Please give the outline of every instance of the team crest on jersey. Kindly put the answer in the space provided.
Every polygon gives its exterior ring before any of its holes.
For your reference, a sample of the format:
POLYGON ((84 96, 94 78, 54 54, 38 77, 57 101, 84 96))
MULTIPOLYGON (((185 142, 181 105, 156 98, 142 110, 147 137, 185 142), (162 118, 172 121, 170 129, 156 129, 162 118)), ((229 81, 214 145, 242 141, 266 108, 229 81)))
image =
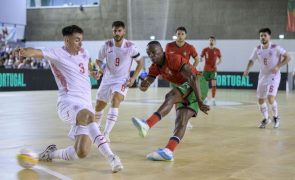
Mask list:
POLYGON ((185 52, 184 50, 183 55, 186 56, 187 54, 186 50, 185 52))
POLYGON ((167 74, 169 75, 167 76, 172 76, 173 74, 171 70, 167 68, 165 70, 166 75, 167 74))

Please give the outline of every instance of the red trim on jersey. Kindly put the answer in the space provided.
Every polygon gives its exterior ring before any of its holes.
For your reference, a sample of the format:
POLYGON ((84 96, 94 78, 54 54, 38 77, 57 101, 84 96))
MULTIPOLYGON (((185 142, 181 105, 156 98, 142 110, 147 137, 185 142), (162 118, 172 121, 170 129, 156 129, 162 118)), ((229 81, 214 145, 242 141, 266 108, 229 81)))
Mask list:
POLYGON ((65 77, 57 67, 53 64, 51 64, 52 68, 52 70, 56 76, 56 77, 60 82, 61 84, 64 88, 67 93, 68 91, 66 78, 65 80, 65 77))
POLYGON ((127 40, 126 39, 124 46, 124 48, 128 48, 132 46, 133 45, 135 45, 133 43, 127 40))
POLYGON ((113 42, 114 41, 110 40, 106 42, 106 45, 109 47, 113 47, 113 42))

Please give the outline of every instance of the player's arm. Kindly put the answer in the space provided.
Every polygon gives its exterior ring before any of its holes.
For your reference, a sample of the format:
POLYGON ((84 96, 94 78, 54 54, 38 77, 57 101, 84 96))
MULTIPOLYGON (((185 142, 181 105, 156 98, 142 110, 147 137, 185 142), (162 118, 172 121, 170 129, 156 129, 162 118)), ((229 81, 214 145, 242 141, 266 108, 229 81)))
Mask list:
POLYGON ((137 65, 135 70, 131 78, 128 80, 127 85, 129 87, 131 87, 133 85, 139 74, 144 65, 144 61, 142 56, 139 61, 136 61, 137 65))
POLYGON ((218 57, 217 65, 221 64, 222 60, 222 58, 220 57, 218 57))
POLYGON ((101 76, 101 75, 100 72, 99 74, 97 70, 93 69, 93 67, 91 59, 89 59, 88 67, 90 76, 92 76, 94 79, 99 80, 101 76))
POLYGON ((281 67, 285 65, 291 60, 290 56, 288 52, 285 52, 282 56, 282 58, 277 65, 273 68, 272 72, 274 73, 278 72, 281 67))
POLYGON ((14 53, 17 57, 32 57, 38 59, 43 59, 44 57, 42 51, 40 49, 28 48, 17 48, 14 53))
POLYGON ((193 66, 196 67, 197 67, 200 61, 200 57, 197 55, 194 59, 194 61, 193 66))
POLYGON ((154 82, 155 78, 156 77, 151 76, 147 76, 141 83, 139 87, 140 90, 142 91, 146 91, 153 82, 154 82))
POLYGON ((253 66, 254 65, 254 61, 251 59, 250 59, 245 70, 243 74, 244 76, 248 76, 250 70, 253 66))
POLYGON ((206 114, 207 114, 207 111, 209 111, 210 107, 204 104, 202 99, 201 98, 201 92, 199 82, 197 76, 194 74, 192 72, 188 64, 184 64, 180 72, 182 75, 187 81, 190 86, 193 90, 197 99, 197 100, 200 110, 206 114))

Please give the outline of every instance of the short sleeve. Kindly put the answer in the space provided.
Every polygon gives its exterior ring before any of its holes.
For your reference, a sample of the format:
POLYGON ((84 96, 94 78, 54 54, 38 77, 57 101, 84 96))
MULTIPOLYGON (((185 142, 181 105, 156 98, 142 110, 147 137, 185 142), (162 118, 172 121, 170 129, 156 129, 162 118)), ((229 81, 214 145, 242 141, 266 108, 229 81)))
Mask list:
POLYGON ((106 49, 107 45, 105 43, 100 49, 98 55, 98 60, 103 61, 105 59, 106 55, 106 49))
POLYGON ((221 53, 219 48, 218 51, 217 57, 220 58, 221 58, 221 53))
POLYGON ((284 55, 286 52, 287 51, 283 48, 279 46, 277 46, 277 49, 279 53, 279 55, 284 55))
POLYGON ((53 48, 43 48, 45 49, 41 49, 44 59, 48 60, 49 62, 53 62, 58 61, 59 58, 58 57, 55 49, 53 48))
POLYGON ((195 46, 191 46, 191 56, 194 58, 198 56, 198 54, 195 48, 193 47, 195 46))
POLYGON ((141 57, 140 53, 137 47, 136 46, 132 46, 131 49, 131 57, 137 61, 138 61, 142 58, 141 57))
POLYGON ((160 73, 158 68, 156 64, 152 64, 149 69, 148 76, 151 76, 156 78, 160 73))
POLYGON ((253 48, 255 49, 253 50, 251 55, 249 59, 255 61, 258 59, 257 52, 257 48, 253 48))
POLYGON ((206 48, 205 48, 202 50, 201 57, 204 57, 206 52, 206 48))

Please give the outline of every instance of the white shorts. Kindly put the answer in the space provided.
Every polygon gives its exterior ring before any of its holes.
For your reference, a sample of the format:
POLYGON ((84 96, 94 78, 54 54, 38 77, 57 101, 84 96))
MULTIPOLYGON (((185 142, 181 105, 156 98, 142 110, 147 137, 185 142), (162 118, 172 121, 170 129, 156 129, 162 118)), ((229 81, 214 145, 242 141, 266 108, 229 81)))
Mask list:
POLYGON ((258 81, 257 93, 257 97, 261 99, 264 99, 268 97, 266 96, 276 96, 278 91, 281 76, 276 76, 274 77, 269 79, 268 82, 266 82, 262 79, 258 81))
POLYGON ((100 86, 97 91, 96 100, 104 101, 105 102, 109 102, 111 100, 113 92, 117 92, 123 95, 125 99, 129 88, 126 86, 125 85, 126 81, 124 80, 125 81, 121 80, 123 81, 111 82, 109 83, 108 81, 107 83, 103 82, 100 84, 100 86))
MULTIPOLYGON (((68 135, 70 138, 74 140, 77 133, 77 129, 76 120, 77 115, 82 109, 86 109, 94 113, 94 110, 91 104, 84 104, 80 102, 68 100, 62 100, 57 103, 57 110, 59 118, 63 121, 67 123, 71 124, 71 128, 68 135)), ((85 131, 85 134, 88 135, 88 131, 85 131)))

